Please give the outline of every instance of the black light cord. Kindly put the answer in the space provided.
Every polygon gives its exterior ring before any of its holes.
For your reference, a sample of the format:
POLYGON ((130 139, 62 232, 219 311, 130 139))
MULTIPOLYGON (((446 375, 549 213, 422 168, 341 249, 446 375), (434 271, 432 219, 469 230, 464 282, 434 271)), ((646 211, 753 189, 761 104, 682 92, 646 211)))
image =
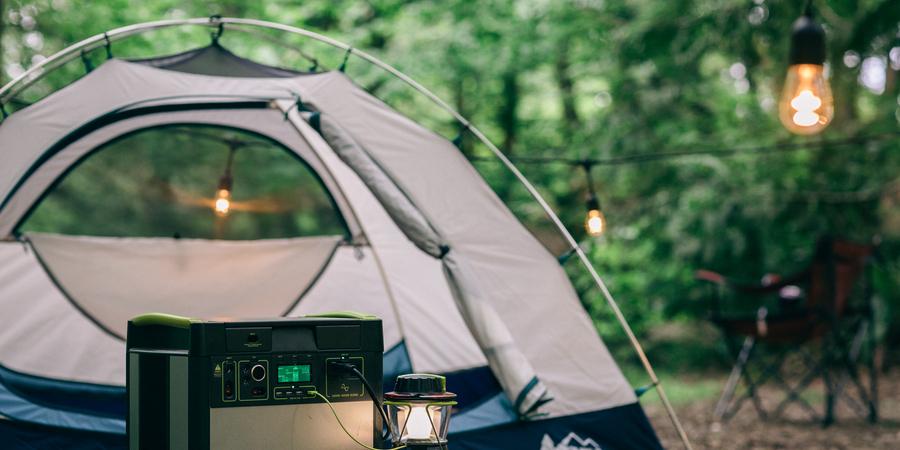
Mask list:
POLYGON ((806 0, 803 14, 808 17, 812 17, 813 13, 812 4, 812 0, 806 0))
MULTIPOLYGON (((900 131, 891 131, 882 133, 838 139, 824 140, 816 142, 789 142, 767 145, 726 148, 720 148, 680 149, 649 153, 643 153, 604 158, 576 158, 561 156, 526 156, 506 155, 511 162, 526 164, 563 164, 573 166, 590 167, 604 165, 616 165, 639 164, 668 159, 692 156, 708 155, 718 157, 730 157, 742 154, 757 154, 780 153, 809 150, 823 150, 831 148, 865 144, 871 142, 878 142, 900 137, 900 131)), ((179 132, 215 141, 228 141, 217 135, 179 128, 179 132)), ((469 161, 480 162, 501 162, 496 157, 469 156, 469 161)), ((230 141, 235 145, 242 146, 268 145, 236 139, 230 141)))
MULTIPOLYGON (((791 142, 768 145, 727 148, 689 149, 627 155, 605 158, 576 158, 556 156, 522 156, 506 155, 513 162, 527 164, 544 164, 553 163, 580 166, 639 164, 647 162, 690 156, 707 155, 719 157, 729 157, 741 154, 753 154, 779 153, 808 150, 818 150, 888 140, 900 136, 900 131, 894 131, 865 136, 861 136, 812 142, 791 142)), ((492 156, 488 157, 472 156, 469 160, 481 162, 499 162, 500 160, 492 156)))
POLYGON ((384 410, 383 404, 368 381, 361 371, 354 365, 345 363, 333 362, 331 365, 353 372, 362 382, 365 389, 376 405, 387 429, 387 435, 382 435, 382 439, 387 439, 388 435, 392 435, 392 431, 390 426, 390 422, 384 410))

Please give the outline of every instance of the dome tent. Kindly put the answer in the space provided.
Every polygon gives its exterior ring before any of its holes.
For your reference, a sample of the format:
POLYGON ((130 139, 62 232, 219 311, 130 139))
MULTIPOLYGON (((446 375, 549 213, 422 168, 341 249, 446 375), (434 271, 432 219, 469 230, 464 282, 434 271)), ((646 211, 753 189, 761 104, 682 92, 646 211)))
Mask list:
MULTIPOLYGON (((354 84, 342 71, 299 73, 241 59, 216 46, 177 55, 140 61, 110 59, 80 80, 0 122, 0 236, 12 238, 0 243, 0 409, 2 431, 16 439, 89 440, 115 446, 124 430, 124 321, 149 309, 201 318, 294 315, 331 310, 361 310, 383 318, 385 338, 385 378, 411 371, 447 374, 450 388, 460 394, 460 406, 451 423, 452 448, 538 448, 576 441, 614 448, 660 447, 633 391, 601 341, 558 261, 524 228, 452 143, 395 111, 354 84), (346 227, 346 234, 258 241, 93 237, 18 233, 18 227, 52 186, 110 142, 146 130, 187 125, 219 127, 264 136, 304 162, 317 175, 346 227), (51 435, 34 426, 54 427, 51 435)), ((240 19, 221 19, 220 23, 240 25, 240 19)))

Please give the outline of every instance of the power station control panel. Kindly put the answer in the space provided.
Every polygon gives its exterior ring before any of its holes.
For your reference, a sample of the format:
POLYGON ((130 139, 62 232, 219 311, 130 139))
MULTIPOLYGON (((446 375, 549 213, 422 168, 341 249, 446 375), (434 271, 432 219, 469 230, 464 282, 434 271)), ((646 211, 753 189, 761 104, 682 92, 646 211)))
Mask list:
POLYGON ((322 401, 312 391, 320 392, 331 401, 369 399, 362 380, 350 367, 365 375, 366 357, 356 353, 338 352, 324 354, 300 353, 257 354, 213 357, 210 362, 211 385, 210 407, 231 407, 245 405, 254 405, 317 402, 322 401))

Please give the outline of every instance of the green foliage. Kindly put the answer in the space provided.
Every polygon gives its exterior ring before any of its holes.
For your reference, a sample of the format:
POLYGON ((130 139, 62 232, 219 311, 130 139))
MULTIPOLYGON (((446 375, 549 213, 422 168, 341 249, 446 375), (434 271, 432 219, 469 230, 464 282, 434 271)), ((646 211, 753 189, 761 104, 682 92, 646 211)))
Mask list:
MULTIPOLYGON (((668 150, 738 148, 806 141, 810 148, 798 152, 740 153, 732 157, 694 156, 639 164, 599 166, 593 169, 610 232, 587 245, 591 257, 640 337, 650 337, 665 324, 677 323, 693 330, 704 313, 703 291, 692 279, 693 270, 703 267, 754 280, 769 272, 790 273, 810 257, 815 238, 827 233, 867 241, 880 234, 884 260, 878 285, 888 338, 899 340, 900 218, 900 146, 895 138, 824 149, 819 143, 849 136, 897 133, 900 10, 894 0, 817 0, 813 3, 828 32, 831 81, 836 103, 836 119, 821 137, 801 138, 790 135, 777 121, 777 101, 784 76, 790 25, 801 12, 802 2, 683 0, 640 2, 636 0, 482 1, 457 0, 285 1, 130 1, 4 0, 2 61, 6 79, 65 45, 114 27, 141 21, 214 14, 258 18, 311 28, 368 50, 416 78, 473 120, 509 154, 604 158, 668 150), (881 89, 861 85, 862 67, 879 63, 885 80, 881 89)), ((293 36, 263 32, 247 34, 227 30, 221 44, 239 54, 267 63, 305 70, 311 63, 302 53, 315 56, 326 69, 338 66, 342 52, 293 36)), ((362 61, 351 58, 347 72, 355 80, 394 107, 452 139, 460 129, 456 123, 412 90, 362 61)), ((585 180, 580 169, 561 164, 523 165, 523 169, 575 234, 582 238, 585 180)), ((564 243, 524 190, 498 163, 475 161, 476 166, 512 209, 555 254, 565 251, 564 243)), ((156 32, 113 44, 116 56, 143 56, 170 53, 207 44, 207 29, 156 32)), ((628 355, 628 344, 587 274, 573 261, 566 263, 586 306, 613 352, 628 355)), ((21 97, 31 102, 83 73, 78 61, 21 97)), ((462 144, 467 155, 481 157, 488 155, 469 135, 462 144)), ((99 49, 90 56, 99 64, 105 56, 99 49)))

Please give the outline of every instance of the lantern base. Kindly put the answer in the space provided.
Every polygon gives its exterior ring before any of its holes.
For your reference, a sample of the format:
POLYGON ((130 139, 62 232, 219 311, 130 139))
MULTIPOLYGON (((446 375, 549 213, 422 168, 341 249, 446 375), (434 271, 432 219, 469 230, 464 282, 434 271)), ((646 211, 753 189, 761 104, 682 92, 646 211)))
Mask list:
POLYGON ((447 444, 439 445, 441 444, 426 443, 420 444, 408 443, 406 446, 407 449, 422 450, 447 450, 447 444))

